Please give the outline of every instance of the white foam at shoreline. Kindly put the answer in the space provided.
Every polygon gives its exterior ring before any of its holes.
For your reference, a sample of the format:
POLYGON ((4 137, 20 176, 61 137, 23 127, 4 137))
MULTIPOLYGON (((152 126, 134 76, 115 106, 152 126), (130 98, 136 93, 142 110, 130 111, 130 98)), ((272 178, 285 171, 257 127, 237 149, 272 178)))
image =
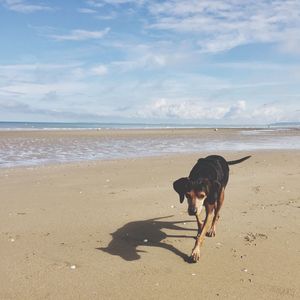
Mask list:
POLYGON ((300 140, 299 136, 273 135, 266 131, 263 135, 259 134, 246 135, 242 134, 224 139, 218 138, 209 139, 201 137, 197 138, 193 137, 159 137, 113 138, 78 137, 74 138, 68 137, 50 137, 38 138, 14 137, 0 138, 0 167, 30 166, 34 166, 55 163, 62 163, 93 160, 100 160, 155 156, 179 153, 194 153, 209 152, 216 153, 219 151, 242 151, 261 150, 284 149, 300 149, 300 140))

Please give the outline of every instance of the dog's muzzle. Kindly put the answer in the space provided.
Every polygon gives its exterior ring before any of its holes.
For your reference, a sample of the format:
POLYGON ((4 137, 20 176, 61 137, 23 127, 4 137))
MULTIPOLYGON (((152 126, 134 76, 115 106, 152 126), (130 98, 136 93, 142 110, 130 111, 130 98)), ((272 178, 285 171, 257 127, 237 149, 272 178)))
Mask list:
POLYGON ((193 208, 188 208, 188 214, 191 216, 196 215, 197 211, 197 208, 195 207, 191 207, 193 208))
POLYGON ((204 193, 201 198, 198 198, 199 204, 198 208, 197 206, 193 207, 188 207, 188 214, 191 216, 196 215, 201 213, 203 206, 203 204, 205 200, 207 197, 204 193))

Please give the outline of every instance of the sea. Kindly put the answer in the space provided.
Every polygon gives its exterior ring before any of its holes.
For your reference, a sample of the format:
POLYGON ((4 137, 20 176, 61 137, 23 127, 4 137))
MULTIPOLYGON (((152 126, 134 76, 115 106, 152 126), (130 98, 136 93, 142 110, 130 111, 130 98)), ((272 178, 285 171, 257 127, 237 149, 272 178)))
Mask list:
POLYGON ((88 122, 76 122, 72 123, 64 122, 0 122, 0 131, 3 130, 82 130, 105 129, 151 129, 182 128, 218 128, 216 127, 225 128, 267 128, 269 125, 261 125, 257 126, 251 125, 222 125, 199 124, 177 123, 110 123, 88 122))
POLYGON ((205 153, 210 152, 214 154, 226 151, 244 151, 248 154, 256 150, 300 150, 300 126, 288 124, 254 126, 250 125, 225 125, 169 124, 119 123, 57 123, 35 122, 0 122, 0 168, 25 167, 31 167, 44 165, 87 161, 108 160, 148 157, 164 155, 190 153, 205 153), (191 135, 133 135, 129 137, 125 135, 102 135, 98 137, 94 135, 47 135, 21 134, 25 131, 58 131, 65 130, 76 131, 85 130, 98 131, 125 130, 133 130, 138 129, 144 131, 155 129, 176 129, 179 128, 206 128, 219 133, 215 135, 191 135), (235 128, 234 134, 221 136, 223 128, 235 128), (10 135, 9 132, 18 132, 10 135))

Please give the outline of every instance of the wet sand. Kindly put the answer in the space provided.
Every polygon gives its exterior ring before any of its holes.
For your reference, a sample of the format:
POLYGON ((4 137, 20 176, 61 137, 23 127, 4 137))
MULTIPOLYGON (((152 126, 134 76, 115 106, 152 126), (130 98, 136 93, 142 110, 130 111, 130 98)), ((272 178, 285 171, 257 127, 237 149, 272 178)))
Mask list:
POLYGON ((252 153, 252 159, 231 167, 230 177, 216 237, 205 239, 199 263, 191 264, 185 261, 191 252, 197 227, 194 218, 188 216, 186 203, 180 205, 177 195, 172 189, 172 181, 188 174, 197 159, 207 153, 187 155, 94 162, 26 168, 0 169, 0 185, 1 189, 0 214, 0 299, 228 299, 299 299, 300 259, 299 219, 300 197, 300 151, 261 151, 257 152, 223 152, 224 156, 230 161, 252 153))
POLYGON ((215 152, 226 151, 233 152, 244 151, 273 150, 277 149, 286 150, 300 150, 300 130, 287 128, 277 129, 229 129, 173 129, 123 130, 119 129, 101 130, 50 130, 0 131, 0 168, 34 166, 58 163, 69 163, 82 161, 109 160, 142 157, 151 157, 165 155, 188 154, 210 151, 212 148, 215 152))

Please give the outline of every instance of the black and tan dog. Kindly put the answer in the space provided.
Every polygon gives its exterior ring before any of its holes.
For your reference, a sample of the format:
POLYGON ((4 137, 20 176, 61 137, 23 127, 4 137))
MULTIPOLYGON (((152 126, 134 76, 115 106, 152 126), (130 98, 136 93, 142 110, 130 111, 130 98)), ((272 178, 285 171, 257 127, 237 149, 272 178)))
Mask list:
POLYGON ((173 183, 173 187, 180 197, 180 202, 181 204, 186 196, 188 203, 188 214, 196 216, 198 227, 198 233, 194 247, 192 251, 191 258, 194 262, 198 261, 200 257, 200 247, 204 240, 205 235, 211 237, 215 236, 216 230, 216 224, 219 218, 219 212, 224 200, 224 191, 229 179, 229 165, 239 164, 252 156, 248 156, 234 161, 226 161, 223 157, 216 155, 212 155, 205 158, 200 158, 196 164, 192 169, 188 177, 184 177, 177 180, 173 183), (200 213, 203 205, 204 207, 205 205, 206 213, 204 224, 200 221, 200 213))

